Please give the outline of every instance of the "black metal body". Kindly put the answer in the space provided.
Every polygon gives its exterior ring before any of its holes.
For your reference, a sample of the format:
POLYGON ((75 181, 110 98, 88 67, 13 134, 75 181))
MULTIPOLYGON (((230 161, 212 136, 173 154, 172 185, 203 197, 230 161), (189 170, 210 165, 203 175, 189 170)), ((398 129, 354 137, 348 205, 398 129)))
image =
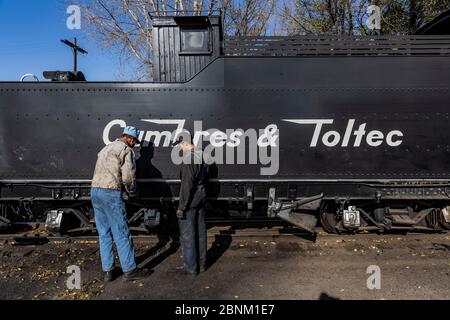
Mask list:
MULTIPOLYGON (((244 128, 263 129, 272 122, 278 126, 280 135, 280 167, 277 175, 266 177, 259 175, 260 165, 217 165, 217 179, 236 183, 257 181, 294 183, 298 182, 315 183, 328 182, 331 186, 339 182, 377 183, 383 181, 427 180, 437 182, 450 180, 450 142, 448 138, 450 57, 382 57, 378 58, 344 57, 339 58, 219 58, 195 78, 186 84, 93 83, 0 83, 1 137, 1 175, 3 184, 21 182, 52 183, 81 181, 86 183, 91 178, 98 150, 104 145, 102 137, 105 126, 113 120, 120 119, 143 130, 175 130, 175 126, 154 124, 140 121, 144 119, 186 119, 186 128, 192 128, 194 120, 203 120, 204 129, 215 128, 222 130, 244 128), (349 119, 355 119, 355 128, 365 122, 367 130, 385 131, 399 130, 404 133, 403 142, 398 148, 385 145, 371 147, 363 141, 360 147, 327 147, 320 143, 314 148, 309 146, 316 126, 290 123, 282 119, 333 119, 335 123, 323 126, 322 134, 332 129, 344 133, 349 119)), ((139 164, 139 178, 148 180, 159 179, 172 181, 178 179, 178 168, 170 162, 170 148, 161 147, 153 149, 149 158, 139 164)), ((120 134, 120 126, 116 125, 111 131, 110 140, 120 134)), ((225 188, 218 196, 227 197, 240 196, 235 193, 227 193, 225 188)), ((335 193, 346 193, 338 183, 335 193)), ((2 188, 2 198, 10 195, 7 189, 2 188)), ((370 186, 359 191, 369 190, 370 195, 374 194, 370 186)))
MULTIPOLYGON (((185 128, 192 130, 194 121, 202 121, 203 129, 263 129, 272 124, 277 125, 279 132, 279 169, 275 175, 260 175, 262 164, 214 165, 208 195, 210 202, 225 200, 229 203, 267 201, 270 187, 276 188, 276 197, 281 200, 292 200, 323 193, 325 199, 367 200, 372 201, 389 200, 440 201, 444 207, 450 200, 450 141, 448 132, 450 91, 450 60, 448 42, 432 54, 372 55, 307 55, 283 57, 269 57, 222 55, 212 61, 188 81, 167 83, 95 83, 0 83, 0 201, 44 201, 58 203, 89 200, 89 182, 92 176, 97 153, 104 145, 105 127, 112 123, 107 139, 112 140, 121 133, 121 124, 134 125, 144 131, 174 131, 177 125, 152 123, 147 120, 185 120, 185 128), (329 120, 323 126, 316 146, 311 145, 316 128, 314 124, 298 124, 295 120, 329 120), (371 146, 367 141, 367 133, 374 130, 381 132, 385 138, 379 146, 371 146), (333 146, 325 145, 323 135, 330 131, 338 132, 341 140, 333 146), (365 133, 359 145, 355 146, 355 130, 365 123, 365 133), (342 144, 349 121, 355 121, 347 145, 342 144), (397 132, 392 138, 393 147, 386 142, 388 132, 397 132)), ((156 203, 177 201, 179 170, 170 160, 171 147, 144 145, 144 149, 137 150, 139 189, 139 200, 156 203)))

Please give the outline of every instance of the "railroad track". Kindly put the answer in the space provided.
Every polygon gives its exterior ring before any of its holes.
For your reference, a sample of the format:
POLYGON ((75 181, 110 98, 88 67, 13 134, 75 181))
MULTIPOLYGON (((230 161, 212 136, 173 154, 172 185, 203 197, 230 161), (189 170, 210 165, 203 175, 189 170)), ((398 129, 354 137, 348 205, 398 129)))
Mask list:
MULTIPOLYGON (((285 237, 294 237, 298 236, 305 237, 313 237, 311 234, 297 230, 288 231, 288 230, 281 228, 259 229, 247 229, 233 230, 215 227, 208 230, 207 237, 211 239, 218 237, 249 238, 254 237, 272 238, 285 237)), ((94 234, 84 235, 68 236, 50 235, 52 234, 40 233, 31 231, 31 232, 7 234, 0 234, 0 240, 27 242, 38 242, 46 239, 50 242, 67 241, 73 242, 80 241, 97 241, 98 237, 94 234)), ((169 235, 147 234, 134 234, 133 237, 134 241, 149 241, 153 240, 158 241, 161 236, 169 237, 169 235)), ((330 236, 320 228, 317 230, 318 236, 330 236)))
MULTIPOLYGON (((379 234, 366 232, 355 234, 329 234, 319 227, 315 230, 317 234, 313 235, 293 227, 279 226, 275 226, 267 228, 236 228, 228 226, 226 227, 215 226, 208 229, 208 240, 211 241, 219 237, 244 238, 264 238, 268 239, 293 238, 302 238, 314 241, 321 238, 330 238, 379 237, 379 234)), ((0 241, 6 241, 13 244, 20 245, 36 245, 50 243, 75 243, 98 242, 98 237, 94 234, 70 236, 61 236, 48 234, 40 228, 32 231, 4 234, 0 234, 0 241)), ((134 234, 132 239, 136 242, 157 242, 163 239, 170 239, 170 235, 160 234, 134 234)), ((425 233, 409 232, 408 235, 423 236, 429 235, 429 233, 425 233)), ((400 235, 404 236, 405 233, 386 233, 385 236, 400 235)))

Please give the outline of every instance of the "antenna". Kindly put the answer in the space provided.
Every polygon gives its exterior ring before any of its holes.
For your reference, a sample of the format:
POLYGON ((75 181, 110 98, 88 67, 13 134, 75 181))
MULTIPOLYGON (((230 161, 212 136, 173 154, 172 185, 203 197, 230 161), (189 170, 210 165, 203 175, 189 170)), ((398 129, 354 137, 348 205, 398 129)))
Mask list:
POLYGON ((77 56, 78 52, 82 53, 83 54, 87 54, 88 52, 82 48, 77 45, 77 40, 78 39, 74 38, 74 42, 71 42, 67 40, 61 40, 61 42, 70 47, 73 49, 74 59, 74 73, 77 73, 77 56))

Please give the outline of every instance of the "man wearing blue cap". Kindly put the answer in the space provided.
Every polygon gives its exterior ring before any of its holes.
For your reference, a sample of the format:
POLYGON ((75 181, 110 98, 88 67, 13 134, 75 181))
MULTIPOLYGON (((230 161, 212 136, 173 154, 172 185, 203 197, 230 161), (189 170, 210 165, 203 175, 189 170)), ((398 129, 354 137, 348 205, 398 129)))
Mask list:
POLYGON ((143 279, 149 275, 149 270, 137 268, 136 264, 134 247, 129 230, 124 200, 124 196, 133 197, 136 191, 135 162, 134 147, 139 141, 139 130, 133 127, 126 127, 121 137, 105 147, 99 152, 92 182, 91 199, 93 205, 96 225, 99 236, 100 252, 102 267, 107 282, 114 280, 114 264, 113 241, 115 242, 125 281, 131 281, 143 279))

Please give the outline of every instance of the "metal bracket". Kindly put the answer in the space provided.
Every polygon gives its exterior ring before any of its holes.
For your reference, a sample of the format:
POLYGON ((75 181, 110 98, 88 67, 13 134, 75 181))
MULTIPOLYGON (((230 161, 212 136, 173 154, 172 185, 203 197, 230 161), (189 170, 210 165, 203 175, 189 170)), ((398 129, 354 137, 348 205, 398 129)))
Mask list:
POLYGON ((247 209, 249 211, 253 210, 254 195, 253 190, 253 185, 247 185, 246 188, 246 195, 247 209))
POLYGON ((363 215, 363 217, 369 221, 375 226, 379 228, 383 229, 384 227, 383 223, 379 223, 372 218, 369 213, 365 212, 363 209, 359 208, 358 207, 358 211, 363 215))
POLYGON ((80 220, 82 227, 93 227, 93 225, 88 217, 86 216, 79 210, 69 208, 67 209, 63 209, 65 213, 71 213, 80 220))
POLYGON ((74 189, 73 192, 73 198, 76 200, 78 200, 80 197, 82 193, 80 189, 74 189))
POLYGON ((295 202, 289 203, 274 202, 274 203, 270 208, 272 216, 277 216, 282 219, 311 233, 316 234, 315 229, 317 222, 317 217, 312 214, 305 214, 293 212, 303 205, 319 200, 323 199, 323 194, 315 196, 303 199, 295 202))
POLYGON ((422 220, 435 209, 429 208, 427 209, 422 210, 415 215, 412 219, 414 221, 414 225, 416 225, 422 220))
MULTIPOLYGON (((71 208, 60 208, 56 210, 51 210, 47 211, 46 226, 49 230, 59 232, 59 231, 64 223, 63 221, 67 215, 71 214, 75 217, 80 221, 81 228, 77 229, 83 229, 90 230, 94 228, 94 224, 90 221, 91 220, 87 217, 79 210, 71 208)), ((69 230, 72 231, 74 230, 69 230)))
POLYGON ((288 189, 288 196, 289 200, 293 200, 297 199, 298 189, 298 188, 297 184, 289 184, 288 189))
POLYGON ((314 234, 316 233, 315 229, 317 224, 317 220, 318 220, 316 216, 311 214, 305 214, 293 212, 290 210, 284 210, 279 213, 278 216, 279 217, 284 220, 310 233, 314 234))
POLYGON ((145 209, 143 208, 138 211, 128 220, 128 224, 131 225, 132 225, 136 222, 137 222, 139 218, 140 218, 144 215, 145 211, 145 209))
POLYGON ((274 210, 276 207, 276 187, 271 187, 273 188, 269 188, 268 202, 268 206, 267 213, 268 217, 270 218, 274 217, 274 210))
POLYGON ((58 200, 59 200, 63 197, 63 193, 61 189, 55 189, 57 190, 52 190, 53 199, 58 200))
POLYGON ((11 221, 5 217, 1 216, 0 217, 0 229, 3 229, 9 227, 11 225, 11 221))
POLYGON ((142 208, 134 214, 129 220, 128 223, 130 226, 136 223, 141 218, 143 218, 144 224, 144 225, 152 227, 160 224, 161 216, 161 212, 155 209, 142 208))

